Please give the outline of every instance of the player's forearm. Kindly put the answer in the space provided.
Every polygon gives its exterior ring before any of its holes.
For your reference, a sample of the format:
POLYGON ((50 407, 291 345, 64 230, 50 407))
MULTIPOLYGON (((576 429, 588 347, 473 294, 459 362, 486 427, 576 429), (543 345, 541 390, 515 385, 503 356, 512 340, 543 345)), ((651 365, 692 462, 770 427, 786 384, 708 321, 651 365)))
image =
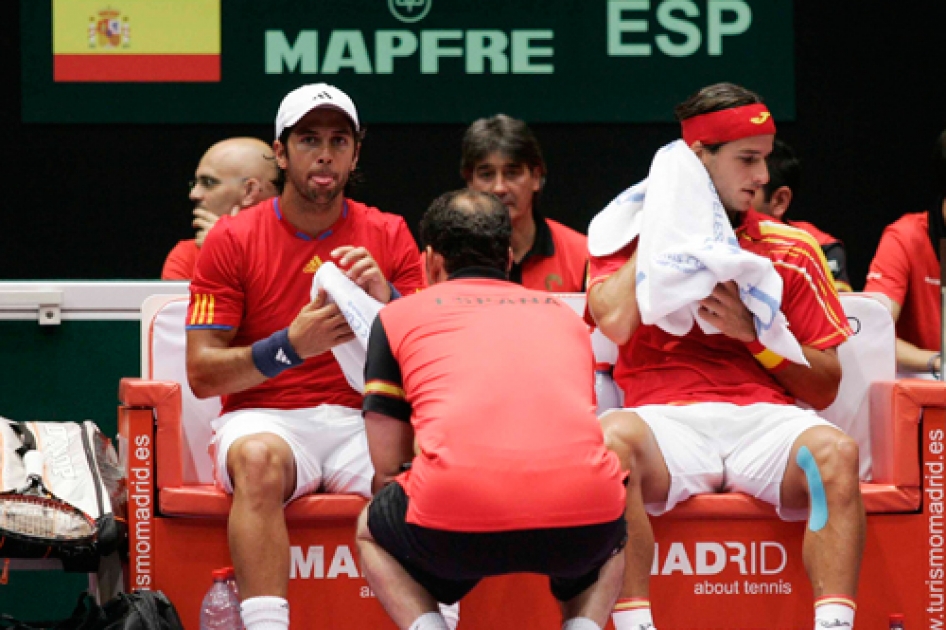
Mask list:
POLYGON ((203 348, 192 351, 188 349, 187 366, 188 378, 191 388, 199 399, 235 393, 242 391, 266 381, 267 377, 258 370, 253 360, 251 347, 238 347, 234 348, 203 348))
POLYGON ((938 372, 941 366, 941 360, 938 353, 931 350, 922 349, 909 342, 898 338, 896 341, 896 356, 898 367, 903 371, 923 373, 930 372, 930 360, 934 363, 932 367, 938 372))
POLYGON ((811 367, 785 361, 784 366, 773 373, 774 377, 792 395, 819 410, 827 407, 836 399, 841 379, 841 368, 835 350, 820 350, 802 345, 803 352, 811 367))
POLYGON ((597 326, 606 337, 618 345, 622 345, 627 342, 640 323, 640 314, 636 299, 636 252, 635 255, 616 272, 602 282, 593 286, 588 295, 589 310, 597 326))

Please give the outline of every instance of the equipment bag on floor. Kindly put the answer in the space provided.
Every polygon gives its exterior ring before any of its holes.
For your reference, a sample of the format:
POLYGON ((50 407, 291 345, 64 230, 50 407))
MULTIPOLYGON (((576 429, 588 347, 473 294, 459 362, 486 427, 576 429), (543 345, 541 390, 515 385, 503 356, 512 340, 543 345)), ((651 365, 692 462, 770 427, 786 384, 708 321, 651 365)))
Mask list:
POLYGON ((124 519, 117 520, 115 512, 124 517, 125 501, 125 483, 114 446, 92 421, 76 422, 18 422, 0 417, 0 536, 3 540, 0 557, 21 558, 49 557, 62 559, 66 569, 86 571, 95 569, 99 557, 111 554, 125 537, 124 519))
POLYGON ((17 620, 7 615, 0 614, 0 629, 11 630, 185 630, 173 605, 161 591, 135 591, 129 594, 120 593, 100 607, 92 596, 86 592, 81 595, 74 611, 68 619, 56 621, 39 621, 29 622, 17 620))

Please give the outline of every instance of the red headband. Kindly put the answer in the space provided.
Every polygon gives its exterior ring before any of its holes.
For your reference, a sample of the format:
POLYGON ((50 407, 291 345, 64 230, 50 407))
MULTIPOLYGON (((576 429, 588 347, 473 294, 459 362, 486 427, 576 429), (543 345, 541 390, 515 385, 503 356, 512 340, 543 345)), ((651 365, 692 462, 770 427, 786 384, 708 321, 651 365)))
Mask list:
POLYGON ((681 122, 683 139, 689 147, 698 140, 705 145, 720 144, 752 136, 776 134, 776 130, 773 118, 765 105, 758 103, 709 113, 686 119, 681 122))

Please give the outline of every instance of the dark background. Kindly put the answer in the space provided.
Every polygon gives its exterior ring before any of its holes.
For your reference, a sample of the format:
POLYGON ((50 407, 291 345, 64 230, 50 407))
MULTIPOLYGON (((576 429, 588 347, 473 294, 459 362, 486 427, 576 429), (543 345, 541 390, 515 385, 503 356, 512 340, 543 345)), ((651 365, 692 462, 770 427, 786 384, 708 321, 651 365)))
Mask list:
MULTIPOLYGON (((796 121, 779 123, 779 135, 795 147, 803 162, 802 189, 788 216, 808 220, 846 242, 852 285, 859 290, 883 227, 905 212, 925 209, 933 195, 932 158, 934 140, 946 126, 946 2, 828 3, 795 1, 796 121)), ((4 87, 0 91, 0 123, 4 144, 4 207, 0 214, 0 279, 157 279, 165 256, 178 239, 192 237, 187 184, 205 148, 226 136, 251 135, 270 140, 272 125, 112 125, 22 124, 20 101, 20 38, 29 35, 10 28, 0 38, 4 87)), ((644 176, 655 149, 679 135, 676 124, 537 124, 532 126, 544 149, 550 170, 541 205, 546 214, 584 232, 591 217, 622 190, 644 176)), ((387 211, 403 214, 414 231, 422 211, 436 195, 462 184, 458 174, 459 144, 465 125, 372 125, 370 119, 361 164, 365 177, 353 196, 387 211)), ((4 2, 6 24, 19 24, 19 2, 4 2)))

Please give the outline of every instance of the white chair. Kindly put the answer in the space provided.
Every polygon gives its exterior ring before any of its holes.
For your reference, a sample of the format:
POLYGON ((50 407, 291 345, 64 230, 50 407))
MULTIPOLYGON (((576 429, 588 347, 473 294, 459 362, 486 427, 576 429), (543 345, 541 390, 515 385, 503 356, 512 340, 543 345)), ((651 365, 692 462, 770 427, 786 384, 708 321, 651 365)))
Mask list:
POLYGON ((156 295, 146 299, 142 306, 141 363, 141 375, 143 379, 178 382, 181 386, 182 402, 181 414, 183 438, 187 446, 184 453, 183 482, 190 484, 213 484, 213 465, 207 450, 212 434, 211 423, 220 413, 222 406, 219 396, 199 400, 189 386, 186 371, 186 342, 185 325, 189 295, 156 295))

